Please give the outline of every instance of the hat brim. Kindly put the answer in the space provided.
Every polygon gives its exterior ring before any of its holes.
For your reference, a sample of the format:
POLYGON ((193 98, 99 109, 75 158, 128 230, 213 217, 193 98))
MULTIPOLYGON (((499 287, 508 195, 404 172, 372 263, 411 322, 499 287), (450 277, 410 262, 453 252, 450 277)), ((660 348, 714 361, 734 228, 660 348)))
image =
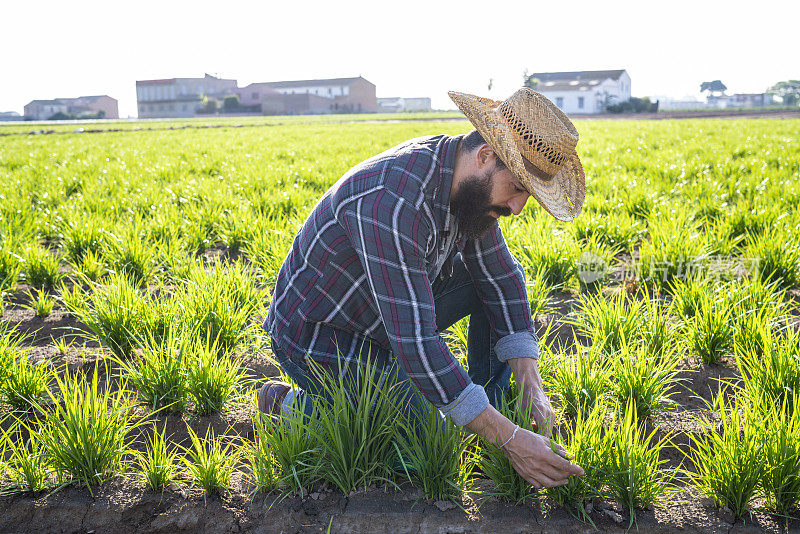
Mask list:
POLYGON ((555 218, 562 221, 572 221, 581 213, 585 195, 585 178, 583 168, 577 153, 573 150, 558 172, 549 179, 538 176, 527 169, 522 155, 516 145, 513 133, 506 121, 495 109, 503 102, 483 98, 469 94, 450 91, 448 94, 467 118, 480 133, 496 154, 542 207, 555 218))

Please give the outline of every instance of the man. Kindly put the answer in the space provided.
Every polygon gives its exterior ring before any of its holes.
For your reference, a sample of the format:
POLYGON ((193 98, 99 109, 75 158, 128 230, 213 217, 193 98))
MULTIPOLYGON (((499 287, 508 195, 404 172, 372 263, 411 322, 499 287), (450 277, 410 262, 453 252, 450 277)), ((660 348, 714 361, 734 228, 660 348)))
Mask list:
POLYGON ((350 373, 369 356, 382 370, 382 379, 395 373, 405 401, 413 405, 432 404, 458 424, 501 447, 518 473, 536 488, 565 485, 569 477, 584 472, 566 459, 564 449, 551 450, 549 438, 518 428, 495 408, 509 386, 511 371, 533 408, 534 421, 548 436, 553 410, 544 391, 538 369, 538 345, 528 303, 523 269, 509 252, 497 222, 498 217, 519 214, 531 195, 558 220, 573 220, 582 210, 585 178, 575 148, 579 134, 567 117, 542 95, 524 87, 503 103, 452 91, 450 96, 477 129, 466 136, 434 136, 408 141, 354 167, 326 192, 300 230, 280 271, 265 325, 281 367, 300 387, 270 381, 259 391, 259 409, 274 416, 297 405, 308 409, 312 403, 298 400, 323 393, 319 381, 310 370, 309 360, 331 373, 350 373), (470 320, 468 335, 468 374, 451 354, 439 333, 469 314, 470 320))

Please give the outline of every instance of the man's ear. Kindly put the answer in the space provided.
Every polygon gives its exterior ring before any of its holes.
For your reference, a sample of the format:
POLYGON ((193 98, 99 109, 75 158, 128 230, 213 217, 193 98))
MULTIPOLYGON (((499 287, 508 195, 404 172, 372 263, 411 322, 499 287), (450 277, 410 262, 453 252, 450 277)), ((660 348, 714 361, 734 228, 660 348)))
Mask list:
POLYGON ((492 148, 488 143, 485 143, 479 147, 476 152, 476 163, 478 170, 485 168, 491 168, 494 162, 497 157, 492 148))

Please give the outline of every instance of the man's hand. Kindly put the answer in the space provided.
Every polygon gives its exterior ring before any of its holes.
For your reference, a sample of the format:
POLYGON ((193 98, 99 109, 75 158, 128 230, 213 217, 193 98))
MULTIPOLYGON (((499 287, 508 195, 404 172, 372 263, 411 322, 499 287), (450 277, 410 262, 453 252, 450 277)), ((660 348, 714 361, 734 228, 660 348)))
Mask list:
POLYGON ((507 457, 516 471, 537 490, 543 487, 554 487, 567 484, 569 476, 585 474, 583 469, 564 458, 566 451, 562 446, 554 443, 555 454, 551 448, 550 439, 548 438, 520 428, 515 436, 503 449, 507 457))
POLYGON ((555 413, 549 400, 543 389, 542 380, 538 370, 538 360, 530 358, 515 358, 508 361, 517 384, 521 392, 524 410, 530 407, 532 416, 536 424, 537 431, 546 437, 550 437, 554 423, 555 413))
POLYGON ((566 451, 555 443, 555 452, 550 448, 550 439, 520 428, 514 437, 508 441, 513 434, 516 425, 490 405, 471 422, 466 427, 496 446, 509 442, 502 448, 515 470, 528 482, 536 488, 560 486, 566 484, 570 476, 584 474, 583 469, 564 458, 566 451))

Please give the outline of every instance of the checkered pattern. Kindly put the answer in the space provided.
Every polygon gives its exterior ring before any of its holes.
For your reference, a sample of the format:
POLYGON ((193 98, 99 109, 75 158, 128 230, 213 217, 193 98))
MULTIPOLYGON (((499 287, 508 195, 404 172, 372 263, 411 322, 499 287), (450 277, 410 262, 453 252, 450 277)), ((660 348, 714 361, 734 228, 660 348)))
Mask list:
POLYGON ((479 241, 469 241, 457 235, 457 224, 448 207, 459 136, 435 136, 410 140, 353 168, 326 192, 303 225, 279 273, 269 312, 264 326, 278 346, 292 359, 311 358, 326 368, 346 370, 365 355, 387 362, 396 357, 425 398, 437 407, 452 405, 467 388, 474 389, 468 376, 436 329, 432 282, 438 275, 447 276, 451 258, 459 251, 486 307, 499 347, 506 336, 522 333, 536 345, 522 268, 508 250, 499 226, 479 241))

